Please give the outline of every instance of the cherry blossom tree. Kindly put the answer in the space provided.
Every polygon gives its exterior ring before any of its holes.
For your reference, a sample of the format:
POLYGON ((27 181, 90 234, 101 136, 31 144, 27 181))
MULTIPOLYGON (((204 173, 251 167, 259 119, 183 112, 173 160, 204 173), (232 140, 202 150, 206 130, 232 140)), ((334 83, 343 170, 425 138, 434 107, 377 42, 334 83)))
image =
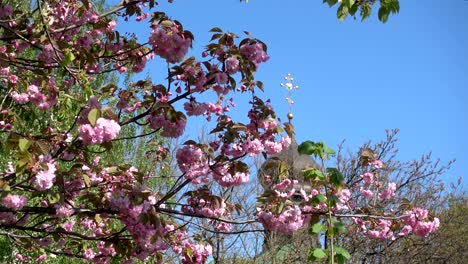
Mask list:
MULTIPOLYGON (((102 10, 88 0, 35 0, 27 6, 14 2, 0 1, 0 74, 1 78, 0 135, 2 144, 0 182, 0 230, 17 248, 16 260, 22 262, 42 262, 52 255, 60 255, 108 264, 112 259, 125 263, 152 258, 154 262, 167 262, 169 257, 176 257, 181 263, 203 263, 209 259, 213 249, 209 241, 200 239, 200 232, 231 234, 236 227, 259 223, 266 229, 285 234, 296 232, 307 225, 311 225, 311 235, 325 233, 328 238, 325 247, 311 249, 309 259, 318 260, 327 258, 332 262, 343 262, 351 257, 345 248, 334 245, 334 238, 347 229, 347 218, 363 236, 379 239, 393 239, 413 233, 424 237, 438 229, 439 221, 422 208, 408 208, 402 211, 389 208, 373 211, 361 211, 353 205, 353 192, 360 192, 370 201, 392 200, 396 190, 395 182, 384 183, 378 178, 385 165, 377 157, 370 155, 362 159, 363 180, 352 186, 347 186, 340 170, 325 165, 334 152, 322 142, 305 141, 297 148, 301 154, 312 155, 320 161, 320 166, 306 169, 303 176, 317 188, 297 189, 296 180, 283 175, 280 181, 271 181, 269 190, 260 196, 257 210, 243 216, 242 205, 214 192, 239 187, 250 181, 252 174, 244 158, 262 155, 267 157, 278 153, 290 145, 293 134, 291 123, 281 124, 269 100, 261 98, 264 84, 255 78, 255 74, 269 58, 266 44, 247 33, 245 39, 216 27, 211 29, 212 38, 203 53, 190 56, 193 34, 160 10, 154 0, 123 1, 119 5, 102 10), (143 138, 167 139, 183 137, 188 121, 195 117, 205 118, 212 126, 213 141, 205 142, 188 139, 174 153, 177 170, 164 171, 163 166, 170 151, 163 141, 145 141, 152 149, 148 154, 156 163, 154 168, 143 168, 127 157, 133 152, 116 153, 117 145, 123 141, 132 144, 143 138), (167 77, 163 80, 139 79, 126 83, 112 81, 107 76, 125 76, 142 72, 151 59, 167 65, 167 77), (150 32, 149 39, 139 40, 136 35, 123 34, 116 29, 117 24, 133 19, 150 32), (229 110, 235 106, 235 94, 249 96, 248 121, 243 123, 232 118, 229 110), (119 162, 112 162, 111 154, 124 156, 119 162), (296 192, 303 198, 299 202, 291 201, 296 192)), ((269 175, 258 175, 267 181, 269 175)))

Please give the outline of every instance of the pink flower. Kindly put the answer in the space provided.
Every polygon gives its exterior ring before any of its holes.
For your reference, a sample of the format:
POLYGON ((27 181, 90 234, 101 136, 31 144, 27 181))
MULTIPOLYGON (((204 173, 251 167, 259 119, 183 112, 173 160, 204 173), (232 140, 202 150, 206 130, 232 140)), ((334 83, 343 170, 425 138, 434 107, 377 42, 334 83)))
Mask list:
POLYGON ((11 16, 13 13, 13 7, 9 5, 1 5, 0 8, 0 18, 5 18, 3 17, 11 16))
POLYGON ((229 74, 234 74, 239 71, 239 61, 236 57, 230 56, 232 57, 227 58, 225 62, 226 66, 226 72, 229 74))
POLYGON ((183 251, 184 253, 182 257, 182 263, 185 264, 192 264, 205 263, 206 259, 212 254, 212 249, 211 245, 208 244, 204 246, 205 245, 198 244, 194 244, 187 240, 184 244, 185 249, 183 251), (190 252, 190 255, 187 253, 190 252))
POLYGON ((412 227, 410 225, 406 225, 401 229, 400 233, 397 234, 400 236, 406 236, 412 232, 412 227))
POLYGON ((367 172, 360 176, 363 178, 364 184, 369 185, 373 183, 374 181, 374 176, 371 172, 367 172))
POLYGON ((276 154, 280 152, 283 148, 283 144, 280 142, 276 142, 267 140, 267 141, 264 142, 264 146, 267 153, 270 154, 276 154))
POLYGON ((25 263, 30 262, 30 261, 29 257, 21 255, 22 254, 17 253, 15 256, 16 258, 19 262, 23 262, 25 263))
POLYGON ((8 194, 7 196, 3 197, 2 201, 4 206, 11 209, 18 210, 24 207, 24 206, 27 202, 27 198, 24 196, 20 195, 16 195, 8 194))
POLYGON ((226 166, 222 166, 215 168, 212 172, 213 177, 215 181, 219 184, 224 187, 227 187, 238 186, 248 182, 250 177, 250 175, 247 170, 246 172, 236 171, 229 166, 227 164, 226 166))
POLYGON ((436 216, 433 221, 427 222, 419 222, 413 229, 413 233, 416 235, 423 237, 427 237, 429 234, 434 232, 439 228, 440 224, 440 221, 436 216))
POLYGON ((185 174, 185 178, 190 179, 194 179, 200 176, 205 175, 208 173, 209 168, 207 160, 204 156, 201 149, 192 145, 189 145, 177 150, 176 157, 179 168, 185 174))
POLYGON ((267 230, 275 231, 284 234, 289 234, 296 231, 301 228, 304 224, 304 217, 301 212, 300 208, 295 205, 286 207, 281 214, 277 215, 272 214, 271 212, 267 212, 262 210, 258 208, 256 213, 259 220, 267 230))
POLYGON ((247 141, 243 143, 242 149, 252 157, 259 154, 263 151, 263 146, 260 140, 256 139, 255 139, 251 141, 247 141))
POLYGON ((276 184, 271 188, 273 189, 280 190, 284 190, 289 186, 291 185, 292 181, 289 179, 285 179, 280 183, 276 184))
POLYGON ((388 220, 380 219, 379 218, 378 223, 378 224, 374 230, 368 230, 365 232, 369 237, 379 239, 394 239, 394 235, 390 228, 392 224, 392 222, 388 220))
POLYGON ((228 79, 228 78, 227 74, 226 74, 222 72, 215 74, 215 79, 217 83, 222 85, 227 83, 228 79))
MULTIPOLYGON (((431 233, 435 232, 439 228, 440 224, 440 220, 435 217, 432 221, 428 221, 428 212, 426 209, 418 208, 413 209, 404 213, 409 216, 407 216, 402 219, 405 224, 411 227, 412 231, 416 235, 423 237, 427 237, 431 233)), ((407 233, 407 230, 402 230, 403 235, 407 233)))
POLYGON ((46 260, 47 260, 47 255, 45 254, 40 255, 38 258, 37 257, 35 261, 38 263, 40 263, 46 260))
POLYGON ((107 142, 112 140, 116 138, 119 133, 121 128, 119 124, 113 120, 101 118, 99 118, 96 123, 95 130, 96 134, 98 134, 100 138, 102 138, 102 142, 107 142))
POLYGON ((147 120, 150 124, 150 127, 154 129, 158 129, 162 128, 161 135, 161 136, 166 137, 176 138, 181 136, 185 130, 186 122, 185 118, 181 117, 175 120, 168 119, 164 114, 155 114, 148 116, 147 120))
POLYGON ((101 144, 101 143, 110 141, 116 138, 121 129, 119 124, 113 120, 102 118, 98 118, 95 127, 93 127, 89 124, 81 125, 78 129, 79 135, 82 140, 84 144, 89 145, 101 144))
POLYGON ((158 27, 152 31, 149 41, 149 43, 153 45, 154 53, 165 59, 169 63, 176 63, 182 61, 192 43, 191 39, 186 37, 175 27, 168 29, 163 29, 158 27))
POLYGON ((85 250, 83 254, 84 258, 88 260, 90 260, 94 259, 95 255, 94 251, 91 249, 89 248, 85 250))
POLYGON ((260 63, 265 62, 269 59, 269 56, 264 52, 262 44, 257 42, 258 43, 253 43, 243 44, 240 48, 241 53, 244 57, 256 65, 257 68, 260 63))
POLYGON ((44 162, 47 167, 47 169, 43 170, 36 174, 33 184, 35 188, 41 191, 49 189, 53 186, 53 182, 55 181, 55 173, 56 169, 55 162, 48 157, 40 156, 41 160, 44 162))
POLYGON ((56 209, 56 216, 60 218, 64 218, 73 215, 74 211, 74 209, 67 207, 63 206, 60 206, 60 207, 56 209))
MULTIPOLYGON (((56 104, 57 100, 55 91, 49 89, 49 93, 47 97, 40 91, 38 86, 34 85, 29 85, 28 90, 29 100, 34 104, 40 109, 42 110, 46 110, 50 108, 56 104)), ((49 81, 49 85, 53 85, 55 81, 51 78, 49 81)), ((50 88, 52 87, 47 87, 50 88)))
POLYGON ((373 164, 376 169, 381 169, 383 166, 383 162, 379 160, 375 160, 374 159, 373 164))
POLYGON ((107 31, 112 32, 115 28, 117 24, 115 20, 111 20, 108 24, 107 28, 106 29, 107 31))
POLYGON ((396 188, 396 184, 392 182, 390 184, 389 182, 387 189, 379 194, 379 198, 382 199, 388 199, 392 198, 395 194, 396 188))
POLYGON ((373 194, 374 193, 370 190, 367 190, 361 187, 360 190, 364 197, 366 198, 370 198, 373 194))
POLYGON ((22 93, 20 94, 15 91, 12 91, 10 95, 13 101, 14 101, 19 104, 24 104, 28 102, 29 102, 29 97, 28 93, 22 93))
POLYGON ((19 78, 15 75, 10 75, 9 79, 10 83, 14 83, 13 84, 17 83, 18 79, 19 78))
POLYGON ((74 220, 70 220, 66 222, 61 226, 65 229, 64 230, 69 232, 73 231, 73 228, 75 224, 75 221, 74 220))

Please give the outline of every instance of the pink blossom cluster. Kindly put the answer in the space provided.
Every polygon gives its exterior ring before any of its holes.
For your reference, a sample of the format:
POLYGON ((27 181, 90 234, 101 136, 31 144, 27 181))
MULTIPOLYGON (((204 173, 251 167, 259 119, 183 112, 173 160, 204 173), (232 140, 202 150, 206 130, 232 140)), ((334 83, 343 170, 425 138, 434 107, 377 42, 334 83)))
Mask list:
POLYGON ((10 113, 8 109, 0 109, 0 130, 5 130, 7 131, 12 129, 12 123, 11 125, 12 120, 11 116, 8 114, 10 113))
POLYGON ((172 119, 167 117, 164 112, 159 114, 155 112, 147 117, 149 125, 152 129, 162 129, 160 134, 164 137, 176 138, 181 136, 184 132, 186 124, 186 120, 183 118, 178 118, 172 119))
POLYGON ((3 18, 11 16, 13 13, 13 7, 9 5, 4 4, 0 4, 0 18, 3 18))
POLYGON ((176 155, 177 162, 180 170, 185 174, 185 178, 192 180, 192 183, 197 184, 208 181, 209 180, 206 176, 207 175, 209 170, 209 166, 208 162, 203 153, 201 149, 195 146, 191 145, 187 145, 177 150, 176 155), (205 176, 199 179, 196 179, 201 176, 205 176))
MULTIPOLYGON (((19 104, 24 104, 30 101, 37 106, 40 110, 46 110, 54 106, 57 102, 57 98, 56 93, 52 85, 47 87, 48 92, 47 96, 40 91, 38 86, 34 85, 29 85, 27 93, 19 93, 15 91, 11 92, 10 96, 13 100, 19 104)), ((55 81, 51 78, 50 84, 55 84, 55 81)))
POLYGON ((45 66, 52 66, 53 63, 56 62, 55 59, 56 56, 55 51, 52 45, 50 44, 45 44, 42 50, 38 55, 37 58, 45 64, 45 66))
POLYGON ((195 244, 187 240, 184 244, 185 249, 183 253, 182 259, 181 259, 183 264, 195 264, 204 263, 207 259, 212 253, 212 246, 209 244, 203 245, 199 244, 195 244))
MULTIPOLYGON (((207 90, 206 84, 208 81, 205 70, 204 71, 200 62, 195 62, 192 64, 184 65, 183 70, 184 71, 176 76, 176 80, 179 82, 178 85, 184 85, 186 90, 190 89, 191 91, 196 92, 201 92, 207 90)), ((175 91, 180 94, 182 92, 182 88, 179 86, 175 91)))
POLYGON ((4 207, 16 210, 18 210, 24 207, 26 204, 28 200, 25 196, 21 195, 11 194, 9 194, 2 198, 2 203, 4 207))
POLYGON ((255 156, 263 152, 264 151, 268 154, 277 154, 290 145, 291 141, 289 137, 287 136, 281 138, 279 142, 274 141, 274 137, 269 137, 264 140, 258 139, 256 138, 252 140, 247 140, 241 143, 237 143, 230 145, 223 145, 222 149, 222 153, 231 156, 236 157, 240 157, 244 155, 255 156))
POLYGON ((17 221, 16 214, 15 214, 11 212, 1 212, 0 215, 0 224, 7 225, 12 225, 17 223, 17 221))
POLYGON ((426 237, 430 234, 435 232, 439 228, 440 224, 440 220, 435 216, 432 221, 429 221, 428 212, 426 209, 418 208, 413 209, 405 212, 405 215, 409 215, 402 219, 405 224, 406 224, 399 235, 406 235, 412 232, 414 234, 422 237, 426 237))
POLYGON ((210 102, 203 103, 199 103, 191 100, 191 101, 184 103, 184 108, 188 116, 195 116, 206 115, 208 116, 208 120, 210 120, 211 114, 215 114, 215 115, 219 116, 223 114, 223 107, 219 104, 214 104, 210 102))
POLYGON ((381 199, 387 199, 387 200, 392 198, 395 194, 396 188, 396 184, 394 182, 390 182, 385 190, 379 193, 378 196, 381 199))
POLYGON ((249 43, 241 45, 240 47, 240 51, 242 55, 243 56, 248 60, 255 64, 257 68, 260 63, 268 61, 269 57, 263 49, 263 47, 261 43, 257 42, 252 42, 254 43, 249 43))
POLYGON ((380 219, 377 221, 377 225, 373 229, 369 230, 365 228, 363 229, 363 233, 367 235, 369 237, 377 239, 389 239, 393 240, 394 238, 394 234, 391 230, 392 221, 388 220, 380 219))
POLYGON ((149 43, 153 46, 154 53, 165 59, 169 63, 177 63, 183 60, 184 57, 187 53, 190 46, 191 48, 192 40, 185 36, 178 30, 177 25, 170 28, 162 28, 155 24, 152 31, 149 39, 149 43))
POLYGON ((202 193, 202 197, 198 197, 194 195, 190 196, 187 200, 187 205, 182 206, 182 212, 192 215, 204 216, 209 218, 207 221, 208 224, 214 227, 215 230, 221 230, 219 231, 229 232, 231 229, 231 224, 227 223, 219 218, 229 218, 231 215, 230 211, 227 209, 227 205, 224 200, 220 197, 205 193, 202 188, 199 192, 202 193))
MULTIPOLYGON (((6 84, 7 83, 16 84, 18 81, 18 76, 10 72, 10 67, 8 66, 6 67, 0 67, 0 78, 1 82, 6 84)), ((0 51, 1 53, 4 48, 5 50, 5 46, 2 46, 0 47, 0 51)))
POLYGON ((227 212, 226 208, 226 204, 222 198, 211 196, 207 196, 206 199, 193 196, 189 198, 188 197, 187 202, 189 206, 184 206, 183 211, 187 213, 205 216, 210 217, 220 217, 226 214, 227 212))
MULTIPOLYGON (((363 185, 359 189, 362 194, 365 198, 369 198, 373 197, 374 193, 377 192, 378 199, 386 200, 391 199, 395 194, 396 188, 396 184, 393 182, 389 182, 387 188, 378 192, 381 188, 382 182, 376 180, 376 173, 368 171, 359 176, 362 178, 363 185)), ((383 162, 379 160, 375 160, 370 163, 375 168, 375 172, 380 169, 383 168, 383 162)))
POLYGON ((238 72, 239 70, 239 60, 234 56, 230 56, 225 60, 226 68, 226 72, 229 74, 234 74, 238 72))
POLYGON ((271 212, 267 211, 257 208, 256 214, 259 220, 267 230, 275 231, 279 233, 285 234, 289 234, 296 231, 301 228, 304 224, 304 214, 303 216, 301 210, 298 206, 294 205, 292 206, 287 206, 280 214, 276 215, 271 212))
POLYGON ((339 201, 336 205, 334 209, 337 210, 351 209, 350 206, 351 193, 349 189, 342 189, 338 196, 339 201))
POLYGON ((68 217, 74 214, 74 209, 67 205, 63 205, 61 206, 56 206, 56 216, 60 218, 63 218, 68 217))
POLYGON ((41 167, 46 167, 46 168, 39 171, 33 179, 33 186, 37 189, 41 191, 43 191, 51 188, 52 187, 55 180, 56 175, 55 177, 56 168, 55 161, 49 156, 42 156, 42 155, 38 158, 40 159, 41 167))
POLYGON ((152 206, 149 201, 145 201, 141 204, 134 204, 127 193, 121 192, 117 192, 112 196, 110 203, 113 208, 119 211, 120 220, 126 227, 135 240, 139 248, 139 252, 135 254, 142 260, 146 259, 151 253, 162 250, 166 250, 170 246, 165 242, 164 242, 161 236, 167 235, 168 231, 161 225, 156 226, 150 223, 145 223, 141 221, 143 215, 147 215, 151 206, 152 206))
POLYGON ((287 148, 290 144, 291 143, 291 139, 287 136, 283 137, 282 137, 280 142, 276 142, 272 140, 266 140, 263 142, 265 149, 265 151, 269 154, 276 154, 287 148))
POLYGON ((108 142, 116 138, 121 129, 119 124, 113 120, 102 118, 98 118, 94 127, 88 124, 81 125, 78 129, 79 136, 83 143, 87 145, 93 145, 100 144, 104 142, 108 142))
POLYGON ((211 172, 213 176, 213 178, 219 185, 223 187, 227 187, 238 186, 246 183, 249 181, 250 175, 248 171, 235 171, 232 166, 233 165, 225 165, 221 166, 215 166, 211 172))

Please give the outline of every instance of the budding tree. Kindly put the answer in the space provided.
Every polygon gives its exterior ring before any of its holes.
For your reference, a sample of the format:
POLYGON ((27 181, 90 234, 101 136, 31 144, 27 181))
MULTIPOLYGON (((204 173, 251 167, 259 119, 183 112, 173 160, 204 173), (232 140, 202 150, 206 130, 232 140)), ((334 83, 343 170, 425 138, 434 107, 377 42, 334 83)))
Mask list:
POLYGON ((114 8, 102 10, 87 0, 35 0, 28 5, 0 1, 0 74, 1 78, 0 127, 1 143, 0 204, 0 230, 17 248, 16 260, 25 262, 46 260, 50 255, 62 255, 107 264, 112 258, 129 264, 135 259, 163 262, 174 256, 184 263, 204 263, 212 253, 210 241, 201 239, 200 232, 231 234, 236 227, 258 222, 267 230, 289 235, 310 224, 312 235, 325 233, 326 245, 310 250, 309 260, 328 259, 332 262, 342 262, 351 257, 346 249, 335 244, 336 237, 348 227, 348 218, 363 236, 379 239, 392 239, 412 233, 425 237, 437 229, 439 221, 422 208, 408 208, 404 210, 388 207, 367 211, 353 206, 352 194, 359 191, 369 202, 391 200, 396 190, 396 183, 381 183, 379 176, 384 165, 377 157, 369 155, 362 160, 363 176, 356 186, 348 186, 338 168, 327 167, 327 160, 335 153, 322 142, 307 141, 298 146, 298 152, 319 159, 319 166, 306 169, 303 176, 317 187, 304 189, 286 174, 259 197, 259 206, 252 212, 241 211, 242 206, 215 191, 232 189, 247 183, 252 176, 244 159, 262 154, 266 156, 277 154, 291 144, 292 129, 287 123, 284 130, 269 101, 261 98, 264 84, 255 78, 255 74, 268 59, 267 45, 249 34, 244 39, 215 27, 211 29, 212 38, 202 54, 189 55, 194 36, 178 21, 172 19, 158 8, 155 0, 124 1, 114 8), (164 170, 169 150, 162 139, 179 138, 183 135, 188 121, 196 116, 205 118, 212 126, 213 141, 207 142, 188 140, 174 152, 177 170, 164 170), (168 65, 165 80, 136 79, 124 84, 107 78, 109 73, 123 76, 144 71, 149 59, 168 65), (143 138, 143 144, 154 147, 146 155, 154 161, 154 167, 137 167, 131 148, 123 153, 115 152, 121 141, 134 144, 143 138), (116 24, 130 19, 139 22, 151 33, 148 39, 140 40, 133 34, 124 34, 116 30, 116 24), (232 118, 229 111, 235 106, 235 98, 239 93, 249 97, 248 121, 243 123, 232 118), (296 192, 303 198, 298 201, 291 201, 296 192), (122 159, 112 159, 111 154, 122 155, 122 159))

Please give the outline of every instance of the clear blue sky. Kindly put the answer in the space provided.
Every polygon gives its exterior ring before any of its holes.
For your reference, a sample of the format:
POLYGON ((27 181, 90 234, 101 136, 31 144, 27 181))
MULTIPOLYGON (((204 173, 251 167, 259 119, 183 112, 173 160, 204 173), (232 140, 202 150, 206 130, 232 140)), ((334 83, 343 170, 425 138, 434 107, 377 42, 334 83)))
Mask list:
MULTIPOLYGON (((331 9, 320 0, 276 1, 250 0, 248 4, 233 0, 217 0, 189 1, 176 0, 171 5, 162 0, 158 8, 178 20, 195 35, 194 52, 198 56, 209 40, 208 30, 215 26, 241 35, 244 30, 267 43, 271 60, 259 68, 257 78, 265 83, 265 97, 271 98, 279 116, 285 117, 287 112, 286 91, 278 85, 287 73, 292 73, 300 89, 294 92, 294 123, 298 140, 323 140, 333 148, 345 138, 349 148, 354 150, 365 141, 384 139, 386 128, 400 128, 400 160, 418 159, 421 154, 432 151, 434 157, 440 157, 444 162, 456 157, 457 161, 445 176, 446 181, 464 176, 464 187, 468 188, 468 156, 466 152, 468 148, 468 1, 460 0, 440 1, 400 1, 401 9, 400 13, 391 17, 385 25, 377 21, 377 11, 364 23, 349 17, 341 24, 336 17, 336 8, 331 9)), ((163 76, 151 71, 152 76, 163 76)), ((246 109, 237 109, 238 113, 246 109)))

